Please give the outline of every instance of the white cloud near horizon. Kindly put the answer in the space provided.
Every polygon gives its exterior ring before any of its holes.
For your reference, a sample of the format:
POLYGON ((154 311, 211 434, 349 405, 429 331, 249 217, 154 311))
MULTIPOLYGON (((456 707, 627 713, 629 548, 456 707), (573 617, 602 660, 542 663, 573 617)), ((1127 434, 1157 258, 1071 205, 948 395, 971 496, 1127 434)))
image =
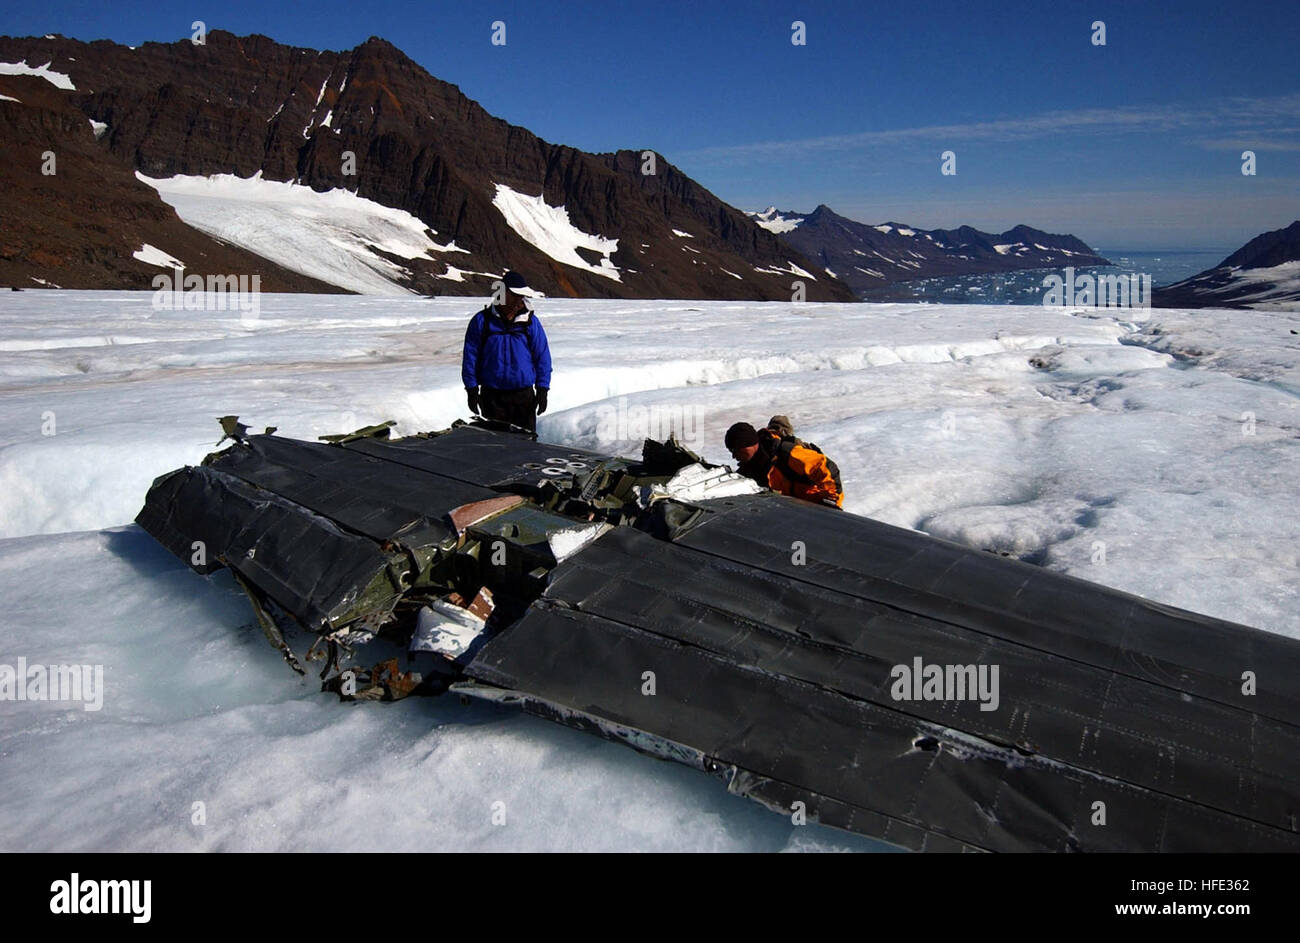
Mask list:
POLYGON ((1300 133, 1300 129, 1289 128, 1287 129, 1275 129, 1271 132, 1254 134, 1244 133, 1232 137, 1215 139, 1211 138, 1196 139, 1192 142, 1207 150, 1223 150, 1237 152, 1247 150, 1253 150, 1257 152, 1273 152, 1300 151, 1300 138, 1293 140, 1280 140, 1272 136, 1279 133, 1300 133))
MULTIPOLYGON (((1201 135, 1194 143, 1212 150, 1238 146, 1244 124, 1253 127, 1281 120, 1293 122, 1300 114, 1300 93, 1266 97, 1226 97, 1199 104, 1175 103, 1156 106, 1129 106, 1054 111, 1021 118, 1009 118, 959 124, 923 126, 796 139, 713 146, 685 150, 671 156, 674 161, 734 163, 752 160, 795 159, 818 153, 883 147, 909 141, 936 141, 954 146, 975 141, 990 142, 1017 141, 1074 131, 1092 134, 1146 133, 1194 130, 1201 135), (1204 137, 1206 130, 1218 130, 1219 136, 1204 137)), ((1296 133, 1297 128, 1289 126, 1261 131, 1255 150, 1300 150, 1300 141, 1277 140, 1276 134, 1296 133)))

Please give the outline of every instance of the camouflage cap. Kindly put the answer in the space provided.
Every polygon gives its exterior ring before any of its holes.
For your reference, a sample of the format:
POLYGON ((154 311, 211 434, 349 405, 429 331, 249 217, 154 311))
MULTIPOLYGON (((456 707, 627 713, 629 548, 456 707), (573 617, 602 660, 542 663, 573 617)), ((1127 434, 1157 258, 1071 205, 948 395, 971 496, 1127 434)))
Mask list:
POLYGON ((794 431, 793 424, 787 416, 783 415, 773 415, 767 424, 767 428, 785 437, 794 436, 794 431))

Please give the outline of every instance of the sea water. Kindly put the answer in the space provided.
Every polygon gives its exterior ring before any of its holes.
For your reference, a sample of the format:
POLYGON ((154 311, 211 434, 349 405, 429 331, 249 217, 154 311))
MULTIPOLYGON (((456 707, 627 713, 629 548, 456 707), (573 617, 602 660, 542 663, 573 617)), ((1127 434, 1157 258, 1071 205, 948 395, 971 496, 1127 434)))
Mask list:
MULTIPOLYGON (((867 291, 862 298, 867 301, 924 301, 940 303, 1042 304, 1048 289, 1042 282, 1053 273, 1064 278, 1064 267, 1050 267, 1011 272, 987 273, 919 279, 896 283, 867 291)), ((1110 260, 1112 265, 1075 268, 1076 275, 1149 275, 1154 288, 1169 285, 1217 265, 1233 252, 1232 248, 1213 250, 1126 251, 1097 249, 1098 254, 1110 260)))

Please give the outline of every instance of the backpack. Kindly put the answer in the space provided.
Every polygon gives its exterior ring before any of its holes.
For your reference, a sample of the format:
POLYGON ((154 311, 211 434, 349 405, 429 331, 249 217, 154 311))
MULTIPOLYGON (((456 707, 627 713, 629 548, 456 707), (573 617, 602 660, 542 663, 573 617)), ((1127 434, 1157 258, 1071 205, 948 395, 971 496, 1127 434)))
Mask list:
MULTIPOLYGON (((795 471, 790 464, 790 456, 792 449, 796 446, 802 446, 824 456, 826 455, 815 443, 805 442, 793 436, 779 437, 776 452, 776 459, 783 474, 792 479, 808 485, 812 480, 807 476, 795 471)), ((836 463, 826 456, 826 463, 837 492, 842 496, 843 492, 840 471, 836 463)))

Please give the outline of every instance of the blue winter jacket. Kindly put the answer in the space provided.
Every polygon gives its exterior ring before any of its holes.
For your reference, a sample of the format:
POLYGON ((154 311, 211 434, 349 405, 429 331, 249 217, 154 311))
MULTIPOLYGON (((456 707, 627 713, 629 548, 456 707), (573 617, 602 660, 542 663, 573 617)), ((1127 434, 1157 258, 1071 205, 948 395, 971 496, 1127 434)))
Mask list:
POLYGON ((519 313, 512 322, 507 322, 492 305, 474 315, 467 328, 463 350, 462 371, 463 384, 467 389, 481 386, 493 389, 511 390, 535 386, 549 389, 552 369, 548 340, 542 326, 535 313, 528 309, 519 313))

